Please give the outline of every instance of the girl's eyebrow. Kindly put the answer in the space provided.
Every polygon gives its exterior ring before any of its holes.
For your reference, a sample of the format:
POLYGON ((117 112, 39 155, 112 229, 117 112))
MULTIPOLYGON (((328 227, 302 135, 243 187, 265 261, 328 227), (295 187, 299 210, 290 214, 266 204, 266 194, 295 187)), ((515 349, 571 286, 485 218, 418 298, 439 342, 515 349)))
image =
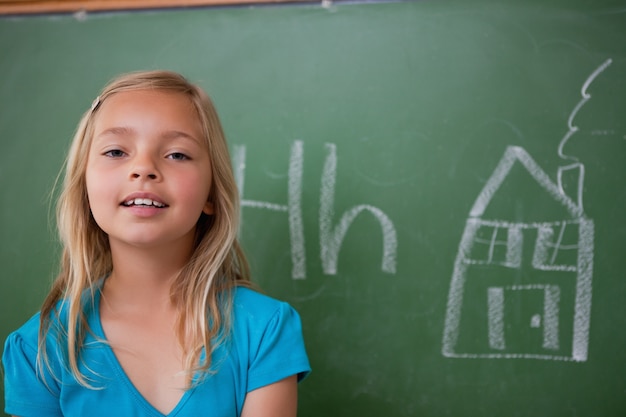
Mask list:
MULTIPOLYGON (((164 132, 159 135, 162 138, 167 140, 182 139, 187 139, 192 141, 197 144, 201 144, 203 142, 191 134, 183 131, 175 130, 169 130, 164 132)), ((136 132, 133 128, 120 126, 121 127, 114 127, 108 128, 101 132, 96 135, 96 139, 106 136, 112 135, 113 136, 133 136, 136 132)))
POLYGON ((200 145, 201 141, 193 135, 189 133, 182 131, 174 130, 170 130, 172 131, 165 131, 165 132, 161 134, 161 137, 169 140, 182 138, 183 139, 188 139, 200 145))
POLYGON ((135 132, 132 128, 126 127, 113 127, 106 129, 95 136, 98 138, 104 136, 112 135, 115 136, 126 136, 131 135, 135 132))

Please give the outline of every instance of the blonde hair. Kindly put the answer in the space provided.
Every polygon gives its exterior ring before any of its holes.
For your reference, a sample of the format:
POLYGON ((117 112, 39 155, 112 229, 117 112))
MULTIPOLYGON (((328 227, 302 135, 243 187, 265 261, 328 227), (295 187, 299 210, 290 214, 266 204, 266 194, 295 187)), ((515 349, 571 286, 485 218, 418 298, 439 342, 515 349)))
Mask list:
POLYGON ((210 216, 203 213, 197 223, 195 247, 190 260, 177 277, 171 288, 171 300, 178 309, 177 336, 183 351, 184 367, 190 377, 198 372, 206 376, 211 366, 211 354, 228 335, 231 297, 230 290, 237 285, 249 286, 249 267, 237 239, 239 220, 239 198, 224 134, 214 105, 206 93, 179 74, 167 71, 145 71, 121 75, 108 84, 81 119, 74 137, 66 160, 64 181, 57 205, 57 225, 63 248, 59 273, 41 309, 39 337, 39 366, 52 370, 46 350, 46 341, 51 327, 55 327, 57 339, 66 346, 66 366, 83 386, 90 387, 89 378, 80 372, 79 367, 85 336, 90 331, 84 310, 89 295, 92 301, 102 279, 111 273, 113 267, 108 237, 95 222, 88 205, 85 176, 88 154, 94 132, 94 120, 102 103, 117 92, 147 89, 184 94, 191 100, 201 122, 211 162, 212 182, 209 198, 213 205, 214 214, 210 216), (64 318, 60 320, 59 313, 64 310, 64 318))

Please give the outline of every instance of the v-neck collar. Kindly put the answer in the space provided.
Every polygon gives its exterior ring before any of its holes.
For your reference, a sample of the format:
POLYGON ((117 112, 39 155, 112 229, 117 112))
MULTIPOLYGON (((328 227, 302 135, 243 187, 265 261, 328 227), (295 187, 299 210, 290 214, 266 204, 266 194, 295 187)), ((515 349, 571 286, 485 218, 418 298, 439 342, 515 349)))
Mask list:
POLYGON ((152 405, 139 391, 132 382, 124 370, 108 342, 102 326, 100 311, 100 304, 102 293, 102 283, 100 287, 95 293, 94 298, 93 311, 91 316, 93 319, 90 326, 95 335, 98 339, 103 341, 103 350, 117 379, 123 383, 128 393, 134 400, 137 405, 149 413, 150 416, 159 417, 175 417, 183 408, 195 390, 193 387, 185 391, 183 395, 175 407, 167 414, 163 414, 152 405))

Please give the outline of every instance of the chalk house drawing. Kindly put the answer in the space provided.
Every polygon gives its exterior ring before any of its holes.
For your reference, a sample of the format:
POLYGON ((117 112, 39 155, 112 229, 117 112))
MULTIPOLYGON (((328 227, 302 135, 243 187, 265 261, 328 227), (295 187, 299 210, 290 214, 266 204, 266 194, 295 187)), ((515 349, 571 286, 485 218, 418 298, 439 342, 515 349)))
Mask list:
POLYGON ((585 215, 583 205, 584 166, 575 157, 563 154, 563 148, 572 135, 580 129, 573 124, 576 114, 591 97, 587 90, 593 80, 611 64, 610 58, 596 69, 586 80, 581 89, 582 98, 572 112, 568 120, 568 131, 559 144, 558 153, 560 157, 574 162, 558 169, 558 180, 555 184, 522 147, 509 146, 492 174, 479 194, 470 212, 458 249, 448 296, 442 351, 444 356, 454 358, 493 358, 554 360, 582 362, 587 361, 590 325, 594 244, 594 222, 585 215), (484 212, 517 163, 545 190, 546 197, 554 200, 564 208, 562 218, 548 221, 511 221, 486 217, 484 212), (478 309, 480 315, 484 310, 485 334, 471 335, 481 341, 470 348, 460 342, 461 332, 475 332, 463 318, 464 304, 472 304, 473 300, 463 300, 469 279, 477 279, 470 274, 472 268, 479 268, 483 271, 521 270, 526 268, 543 272, 534 274, 546 277, 546 283, 508 284, 485 286, 485 305, 478 309), (542 300, 543 308, 532 316, 528 326, 542 330, 541 345, 516 351, 517 346, 509 346, 508 335, 520 329, 510 325, 506 312, 507 300, 533 296, 542 300), (568 305, 573 305, 572 330, 567 332, 560 331, 564 314, 561 310, 563 293, 560 285, 568 285, 574 298, 568 305), (577 175, 574 200, 565 194, 563 184, 564 173, 577 175), (562 334, 572 335, 567 337, 569 346, 565 346, 562 334), (534 245, 524 245, 524 240, 531 238, 534 245))
POLYGON ((591 305, 594 224, 574 201, 562 193, 559 188, 537 164, 523 148, 511 146, 507 148, 499 163, 476 200, 466 224, 455 262, 448 300, 443 343, 443 354, 448 357, 471 358, 523 358, 586 361, 587 351, 591 305), (566 356, 550 353, 560 349, 559 330, 559 309, 561 293, 559 286, 551 283, 542 284, 487 286, 487 303, 485 307, 487 327, 483 352, 465 352, 457 346, 460 332, 464 293, 469 269, 476 266, 494 269, 522 269, 524 239, 534 237, 534 248, 530 257, 531 267, 537 270, 552 272, 557 280, 575 280, 572 355, 566 356), (520 163, 549 196, 565 208, 563 218, 556 221, 540 222, 521 222, 487 218, 482 215, 516 163, 520 163), (543 292, 544 308, 540 314, 533 316, 530 327, 543 326, 543 353, 512 352, 508 350, 505 335, 506 316, 503 312, 507 297, 536 291, 543 292), (576 260, 569 263, 558 263, 564 252, 575 253, 564 258, 576 260), (565 235, 572 237, 572 228, 577 239, 573 242, 562 240, 565 235), (477 246, 484 247, 484 251, 477 251, 477 246), (474 255, 478 252, 484 255, 478 258, 474 255))

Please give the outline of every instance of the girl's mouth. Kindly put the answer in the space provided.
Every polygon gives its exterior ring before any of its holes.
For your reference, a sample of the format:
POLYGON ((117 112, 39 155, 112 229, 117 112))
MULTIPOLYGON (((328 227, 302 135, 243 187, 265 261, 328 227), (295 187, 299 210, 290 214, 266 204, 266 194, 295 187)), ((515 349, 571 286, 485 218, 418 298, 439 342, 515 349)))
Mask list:
POLYGON ((126 207, 134 207, 132 206, 141 207, 150 207, 165 208, 166 204, 158 201, 147 198, 134 198, 123 202, 122 205, 126 207))

